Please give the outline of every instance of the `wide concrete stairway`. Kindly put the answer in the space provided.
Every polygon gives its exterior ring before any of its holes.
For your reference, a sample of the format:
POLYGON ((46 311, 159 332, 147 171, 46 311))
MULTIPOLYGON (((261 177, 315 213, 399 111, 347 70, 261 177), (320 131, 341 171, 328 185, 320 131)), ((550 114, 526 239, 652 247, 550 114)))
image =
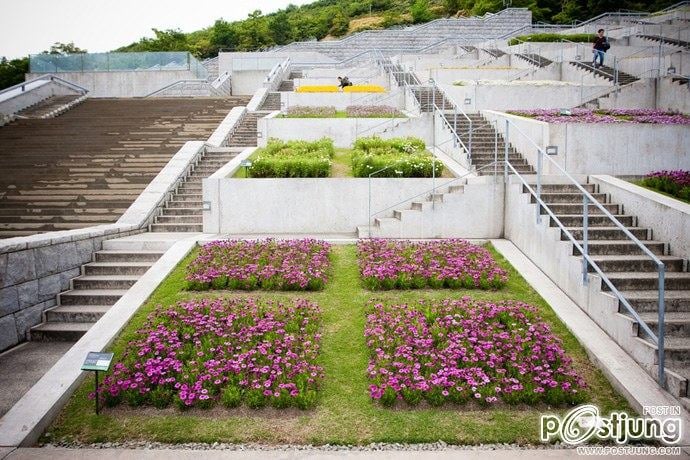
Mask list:
MULTIPOLYGON (((497 159, 499 163, 497 167, 502 169, 505 156, 505 140, 502 134, 496 131, 493 125, 479 113, 466 114, 470 120, 463 117, 457 117, 457 132, 464 144, 472 150, 471 163, 478 171, 479 176, 493 174, 493 167, 486 167, 497 159)), ((510 143, 508 147, 510 164, 521 174, 532 174, 534 170, 524 157, 510 143)))
POLYGON ((206 147, 204 154, 195 164, 192 172, 180 183, 172 197, 165 205, 160 215, 156 217, 155 223, 150 226, 151 232, 203 232, 202 201, 202 180, 208 177, 236 156, 243 148, 223 147, 218 148, 206 147))
POLYGON ((12 237, 59 230, 65 230, 115 222, 186 141, 206 139, 233 107, 247 104, 249 97, 233 97, 220 99, 207 98, 189 99, 90 99, 59 117, 42 120, 22 119, 0 128, 0 212, 0 237, 12 237))
MULTIPOLYGON (((31 329, 30 336, 31 341, 76 341, 118 301, 136 282, 163 254, 163 250, 105 250, 94 253, 92 262, 82 266, 82 275, 71 280, 71 289, 58 295, 57 306, 44 312, 43 316, 44 322, 31 329)), ((103 246, 108 249, 110 241, 105 241, 103 246)))
POLYGON ((266 115, 269 112, 247 112, 237 127, 233 132, 228 142, 228 146, 233 147, 253 147, 257 146, 257 123, 258 119, 266 115))
POLYGON ((87 96, 83 95, 65 95, 63 96, 53 96, 43 100, 34 105, 26 108, 16 114, 18 118, 30 118, 43 119, 58 116, 86 100, 87 96))
MULTIPOLYGON (((687 260, 672 255, 672 250, 667 242, 654 240, 652 229, 638 226, 636 216, 625 214, 622 204, 613 203, 607 194, 600 193, 595 184, 582 184, 585 188, 637 238, 666 265, 665 299, 666 363, 668 389, 690 411, 688 381, 690 377, 690 274, 687 260)), ((658 330, 658 279, 656 264, 606 216, 594 204, 588 207, 588 250, 592 258, 655 334, 658 330)), ((583 238, 583 197, 574 184, 542 185, 542 199, 561 222, 582 245, 583 238)), ((626 350, 639 361, 656 378, 656 359, 657 347, 638 325, 621 302, 613 319, 605 322, 613 324, 617 323, 634 338, 630 341, 623 340, 620 345, 626 348, 625 341, 633 344, 626 350)), ((557 226, 542 207, 541 213, 553 228, 557 226)), ((602 281, 600 291, 613 297, 608 286, 602 281)), ((570 243, 571 255, 581 258, 579 250, 570 243)), ((569 240, 561 231, 561 241, 569 240)), ((523 193, 528 193, 524 186, 523 193)), ((537 201, 532 197, 532 204, 537 201)))

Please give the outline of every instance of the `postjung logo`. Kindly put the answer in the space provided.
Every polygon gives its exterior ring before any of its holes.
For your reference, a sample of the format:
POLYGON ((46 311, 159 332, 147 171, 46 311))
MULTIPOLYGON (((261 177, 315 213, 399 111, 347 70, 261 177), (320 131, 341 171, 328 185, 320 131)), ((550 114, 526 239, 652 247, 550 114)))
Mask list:
MULTIPOLYGON (((632 417, 624 412, 612 412, 606 417, 601 416, 598 407, 591 405, 582 405, 571 410, 563 417, 556 415, 542 415, 540 419, 540 438, 542 442, 550 442, 556 440, 572 445, 578 445, 593 439, 614 441, 618 444, 626 444, 630 441, 639 440, 657 440, 669 445, 678 443, 682 436, 682 421, 680 417, 667 417, 663 419, 651 417, 632 417)), ((659 410, 649 411, 646 407, 644 413, 651 415, 660 414, 659 410)), ((666 415, 680 415, 675 413, 675 407, 673 411, 662 411, 666 415)))

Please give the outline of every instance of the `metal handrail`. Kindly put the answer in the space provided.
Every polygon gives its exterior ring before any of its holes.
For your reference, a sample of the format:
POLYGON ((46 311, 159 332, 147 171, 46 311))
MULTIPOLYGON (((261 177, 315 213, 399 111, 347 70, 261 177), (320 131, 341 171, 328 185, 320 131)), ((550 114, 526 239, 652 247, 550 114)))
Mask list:
POLYGON ((164 91, 169 89, 180 84, 193 83, 198 83, 203 85, 207 85, 212 91, 216 91, 207 80, 203 79, 182 79, 171 83, 163 87, 153 91, 147 94, 142 98, 147 98, 164 91))
POLYGON ((81 86, 61 78, 53 74, 45 74, 27 81, 22 82, 6 88, 0 90, 0 95, 17 89, 22 88, 22 93, 26 91, 26 86, 32 83, 40 81, 56 81, 72 88, 83 94, 89 93, 89 90, 81 86))
MULTIPOLYGON (((443 110, 445 110, 445 102, 448 101, 452 106, 454 113, 454 121, 452 129, 455 134, 464 147, 465 146, 460 139, 459 135, 457 133, 457 117, 458 113, 464 117, 469 122, 468 133, 468 140, 469 148, 465 147, 468 153, 471 162, 472 150, 472 135, 473 131, 472 127, 473 123, 471 119, 462 108, 455 103, 454 99, 449 96, 441 87, 437 85, 436 81, 432 80, 432 88, 439 91, 442 95, 443 99, 443 110)), ((438 109, 435 103, 434 104, 434 109, 438 109)))
POLYGON ((665 383, 664 354, 665 339, 664 334, 664 319, 665 313, 664 292, 665 264, 638 239, 612 214, 582 186, 562 167, 545 152, 540 146, 515 124, 506 118, 505 161, 505 172, 509 167, 520 179, 537 201, 536 218, 537 225, 541 223, 541 208, 543 208, 577 248, 583 256, 583 264, 582 271, 584 284, 588 284, 588 267, 591 265, 605 283, 633 317, 645 333, 651 337, 658 347, 659 371, 659 383, 663 387, 665 383), (659 317, 658 334, 654 334, 650 327, 641 319, 639 315, 625 298, 604 273, 588 253, 588 217, 590 204, 595 205, 607 218, 645 253, 657 265, 659 278, 658 283, 658 313, 659 317), (583 245, 579 244, 571 233, 560 221, 541 198, 541 179, 543 158, 547 158, 583 195, 583 245), (509 148, 509 133, 514 129, 537 149, 537 188, 536 193, 509 162, 508 154, 509 148))

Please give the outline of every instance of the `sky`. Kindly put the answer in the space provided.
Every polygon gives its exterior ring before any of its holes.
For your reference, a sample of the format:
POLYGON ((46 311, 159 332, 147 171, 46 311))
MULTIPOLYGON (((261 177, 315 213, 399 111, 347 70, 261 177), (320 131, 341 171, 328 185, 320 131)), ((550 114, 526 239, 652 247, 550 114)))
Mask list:
POLYGON ((0 0, 0 56, 15 58, 47 50, 55 42, 72 43, 91 52, 109 51, 135 41, 144 36, 153 37, 152 29, 178 29, 189 32, 212 25, 216 19, 222 18, 228 21, 243 19, 256 9, 268 13, 285 7, 289 4, 302 5, 314 0, 102 0, 0 0))

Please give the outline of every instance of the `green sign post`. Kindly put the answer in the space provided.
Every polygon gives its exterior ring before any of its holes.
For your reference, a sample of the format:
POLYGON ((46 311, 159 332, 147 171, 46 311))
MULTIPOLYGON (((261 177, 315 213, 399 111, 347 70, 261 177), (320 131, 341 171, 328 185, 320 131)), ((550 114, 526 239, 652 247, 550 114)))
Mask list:
POLYGON ((96 414, 99 415, 99 387, 98 372, 100 371, 105 372, 109 370, 114 354, 112 353, 89 352, 80 370, 91 371, 95 371, 95 406, 96 414))

